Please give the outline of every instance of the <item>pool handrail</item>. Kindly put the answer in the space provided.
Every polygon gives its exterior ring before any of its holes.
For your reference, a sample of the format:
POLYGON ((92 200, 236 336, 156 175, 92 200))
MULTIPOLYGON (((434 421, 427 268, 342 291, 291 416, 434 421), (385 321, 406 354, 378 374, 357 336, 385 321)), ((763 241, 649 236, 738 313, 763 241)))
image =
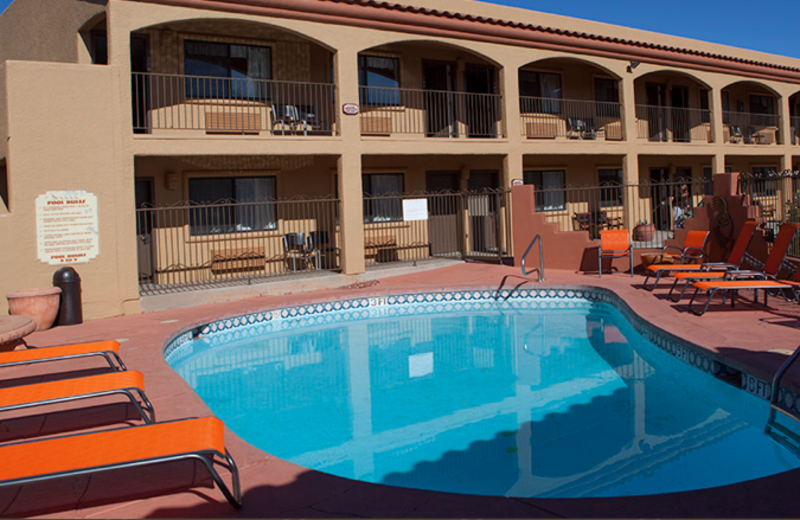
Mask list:
POLYGON ((538 282, 542 282, 545 281, 544 272, 544 262, 542 241, 541 237, 538 233, 531 242, 523 255, 522 254, 521 265, 522 275, 525 276, 537 270, 538 282), (525 259, 533 247, 538 241, 539 247, 539 267, 526 273, 525 264, 525 259))

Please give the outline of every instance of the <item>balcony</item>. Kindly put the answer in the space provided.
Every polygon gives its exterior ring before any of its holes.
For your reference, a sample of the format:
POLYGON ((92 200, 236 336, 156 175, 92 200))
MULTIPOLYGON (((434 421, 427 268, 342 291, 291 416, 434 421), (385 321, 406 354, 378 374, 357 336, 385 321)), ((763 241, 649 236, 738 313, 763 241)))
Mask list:
POLYGON ((620 141, 623 137, 621 118, 621 103, 560 99, 522 96, 520 100, 521 123, 522 135, 532 139, 553 139, 562 138, 566 139, 620 141))
POLYGON ((712 142, 711 135, 711 111, 704 109, 681 108, 664 106, 642 105, 636 105, 637 137, 653 142, 672 142, 683 143, 698 142, 707 143, 712 142))
POLYGON ((725 142, 731 143, 752 145, 757 144, 763 145, 778 144, 782 142, 779 129, 780 125, 780 116, 771 114, 764 114, 724 111, 723 118, 725 142))
POLYGON ((383 87, 360 87, 361 115, 361 135, 369 136, 414 135, 429 138, 496 138, 502 135, 501 116, 501 95, 437 90, 393 88, 383 87))
POLYGON ((800 136, 800 117, 794 116, 791 119, 791 144, 794 145, 800 144, 798 142, 798 136, 800 136))
POLYGON ((229 134, 281 136, 328 136, 336 134, 333 84, 176 75, 151 73, 133 73, 132 77, 133 129, 135 133, 161 134, 179 130, 203 132, 207 134, 229 134))

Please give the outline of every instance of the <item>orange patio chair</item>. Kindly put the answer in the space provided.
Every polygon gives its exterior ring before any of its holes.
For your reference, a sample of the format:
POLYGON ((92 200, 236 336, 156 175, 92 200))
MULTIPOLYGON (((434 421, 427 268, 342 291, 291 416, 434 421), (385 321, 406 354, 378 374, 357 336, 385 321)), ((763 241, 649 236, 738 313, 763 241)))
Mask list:
POLYGON ((0 446, 0 486, 17 486, 32 482, 56 479, 150 464, 183 460, 196 460, 203 463, 229 503, 237 509, 241 507, 241 494, 237 467, 224 445, 224 423, 215 417, 209 417, 143 425, 126 428, 16 443, 0 446), (215 462, 231 472, 232 491, 224 482, 214 466, 215 462))
MULTIPOLYGON (((662 276, 667 273, 692 272, 701 270, 708 271, 723 271, 733 269, 739 269, 746 256, 746 252, 749 246, 755 231, 757 225, 756 221, 751 219, 745 222, 733 247, 725 263, 686 263, 682 262, 669 264, 663 264, 657 263, 647 267, 647 275, 643 284, 646 289, 653 290, 658 284, 662 276), (656 279, 651 287, 647 288, 647 280, 654 274, 656 275, 656 279)), ((670 295, 674 289, 676 281, 674 282, 670 295)))
MULTIPOLYGON (((684 286, 679 296, 672 301, 679 301, 683 296, 688 286, 692 283, 702 281, 726 281, 736 279, 769 279, 776 280, 783 266, 787 254, 800 225, 790 223, 786 223, 781 225, 778 235, 762 270, 704 270, 681 272, 675 274, 675 281, 673 285, 673 290, 679 281, 684 281, 684 286)), ((669 293, 670 298, 673 291, 669 293)))
POLYGON ((119 356, 119 342, 112 340, 100 341, 49 347, 36 348, 0 353, 0 367, 4 367, 52 361, 99 356, 104 358, 114 371, 125 371, 126 367, 119 356))
POLYGON ((600 234, 600 245, 598 249, 598 266, 599 276, 602 277, 602 262, 603 258, 623 258, 627 256, 630 262, 630 272, 633 277, 632 251, 632 245, 629 239, 629 233, 627 229, 614 229, 612 230, 602 230, 600 234))
POLYGON ((0 388, 0 411, 6 411, 58 403, 118 394, 122 394, 128 397, 145 422, 150 423, 155 422, 155 414, 152 405, 144 393, 144 377, 142 373, 137 371, 124 371, 63 380, 15 386, 6 388, 0 388))
POLYGON ((689 310, 694 314, 700 316, 706 312, 714 295, 718 292, 727 293, 732 292, 731 301, 731 307, 735 307, 735 302, 736 296, 739 290, 755 290, 754 301, 758 301, 757 290, 764 289, 764 305, 767 306, 768 295, 770 290, 791 290, 795 287, 791 284, 768 279, 748 279, 740 280, 734 279, 715 281, 711 280, 699 281, 694 282, 693 285, 696 289, 689 304, 689 310), (700 291, 708 293, 708 299, 701 311, 692 308, 695 298, 700 291))

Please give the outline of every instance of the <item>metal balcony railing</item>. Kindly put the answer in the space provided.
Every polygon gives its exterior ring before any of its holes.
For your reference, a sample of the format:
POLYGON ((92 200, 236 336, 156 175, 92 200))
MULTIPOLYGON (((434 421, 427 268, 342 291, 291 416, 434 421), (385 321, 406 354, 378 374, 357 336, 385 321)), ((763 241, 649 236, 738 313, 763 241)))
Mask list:
POLYGON ((637 135, 638 139, 646 139, 653 142, 679 142, 683 143, 694 142, 711 142, 711 111, 703 109, 682 108, 646 105, 636 105, 637 135))
POLYGON ((800 136, 800 117, 794 116, 790 119, 791 125, 791 144, 794 145, 800 144, 798 136, 800 136))
POLYGON ((755 144, 782 144, 782 137, 780 133, 780 116, 771 114, 759 114, 739 112, 723 111, 723 124, 725 128, 725 141, 732 143, 755 144))
POLYGON ((522 135, 529 138, 560 138, 590 140, 623 140, 620 103, 533 97, 520 97, 520 111, 522 135))
POLYGON ((330 84, 159 74, 155 73, 132 73, 132 115, 134 132, 147 133, 163 130, 199 130, 211 133, 257 134, 264 132, 275 135, 331 135, 335 134, 334 85, 330 84))
POLYGON ((461 138, 496 138, 503 134, 501 122, 501 95, 431 90, 376 87, 360 87, 361 121, 361 135, 415 134, 430 137, 461 138))

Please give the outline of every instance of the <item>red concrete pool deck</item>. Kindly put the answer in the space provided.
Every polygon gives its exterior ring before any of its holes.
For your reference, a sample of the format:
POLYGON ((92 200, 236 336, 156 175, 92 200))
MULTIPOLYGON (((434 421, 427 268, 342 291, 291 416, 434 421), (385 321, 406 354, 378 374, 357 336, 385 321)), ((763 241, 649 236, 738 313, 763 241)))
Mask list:
MULTIPOLYGON (((238 511, 230 507, 217 488, 190 487, 185 481, 192 472, 179 464, 162 469, 125 470, 98 476, 64 479, 59 483, 27 486, 19 494, 0 493, 0 514, 7 516, 38 516, 47 518, 290 517, 391 517, 395 518, 476 517, 532 518, 545 517, 797 517, 800 512, 800 495, 796 491, 800 470, 748 482, 706 490, 641 497, 598 499, 534 499, 472 496, 405 489, 359 482, 310 471, 256 449, 226 430, 226 443, 240 470, 244 507, 238 511), (158 491, 174 488, 178 492, 158 495, 158 491)), ((152 400, 159 421, 212 414, 208 408, 166 363, 162 353, 165 344, 181 332, 215 320, 270 309, 368 296, 448 290, 534 288, 554 286, 587 286, 608 288, 626 301, 636 314, 662 329, 686 339, 729 365, 768 379, 800 342, 800 305, 771 297, 769 309, 741 298, 734 309, 715 303, 702 318, 687 312, 688 298, 677 304, 664 299, 671 278, 653 293, 642 289, 643 277, 615 273, 602 276, 550 270, 544 283, 535 283, 535 275, 521 278, 519 268, 469 263, 379 280, 374 286, 274 296, 107 319, 35 333, 26 338, 32 347, 105 339, 121 340, 121 355, 128 368, 144 372, 147 395, 152 400)), ((100 427, 118 412, 120 405, 105 404, 76 411, 74 405, 53 406, 41 417, 14 417, 2 424, 0 442, 70 430, 77 424, 86 429, 100 427)), ((2 384, 46 379, 48 373, 65 370, 74 376, 101 365, 95 361, 74 361, 5 369, 2 384)), ((800 388, 800 370, 788 375, 786 383, 800 388)))

